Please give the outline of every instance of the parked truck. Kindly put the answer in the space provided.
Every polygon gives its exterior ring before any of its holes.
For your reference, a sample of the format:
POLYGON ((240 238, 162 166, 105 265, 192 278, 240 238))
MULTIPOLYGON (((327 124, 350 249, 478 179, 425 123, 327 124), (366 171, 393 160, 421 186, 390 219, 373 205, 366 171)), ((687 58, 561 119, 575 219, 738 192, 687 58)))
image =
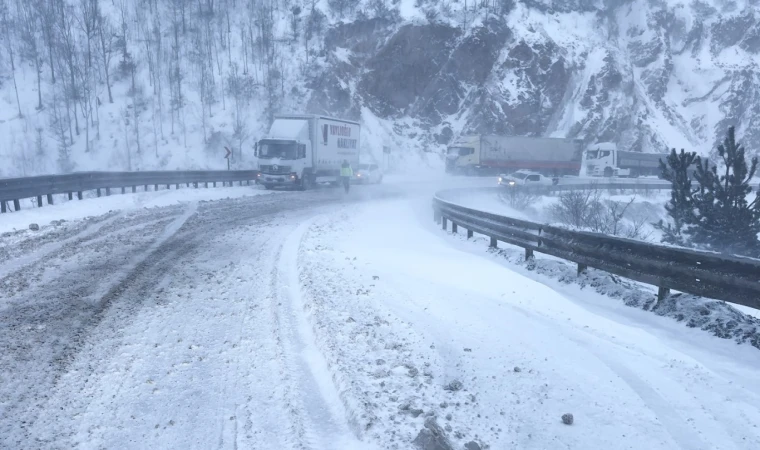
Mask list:
POLYGON ((528 170, 551 176, 568 175, 578 175, 581 166, 582 150, 582 141, 572 139, 489 135, 466 135, 458 138, 447 148, 446 171, 450 173, 472 175, 483 175, 528 170))
POLYGON ((347 161, 356 168, 359 162, 361 125, 357 122, 317 115, 280 115, 275 117, 267 136, 256 143, 255 153, 259 162, 258 182, 268 189, 276 187, 293 187, 301 189, 308 189, 320 182, 337 183, 340 175, 340 168, 343 161, 347 161))
POLYGON ((583 175, 587 176, 610 177, 627 177, 652 176, 660 174, 659 161, 667 156, 665 154, 624 151, 618 150, 614 143, 599 143, 590 146, 584 151, 582 161, 583 175))

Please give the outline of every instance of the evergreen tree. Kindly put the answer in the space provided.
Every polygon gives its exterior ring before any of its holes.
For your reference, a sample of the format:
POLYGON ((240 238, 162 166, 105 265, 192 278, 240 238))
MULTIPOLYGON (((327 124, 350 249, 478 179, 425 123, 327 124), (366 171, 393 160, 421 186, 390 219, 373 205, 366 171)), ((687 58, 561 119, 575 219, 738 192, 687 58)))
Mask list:
POLYGON ((662 178, 671 182, 672 186, 670 201, 664 207, 672 219, 672 223, 664 224, 662 220, 654 226, 663 232, 663 242, 679 245, 686 245, 684 229, 694 224, 695 220, 692 196, 692 181, 690 176, 691 169, 698 159, 695 152, 685 152, 683 148, 678 154, 674 147, 665 160, 660 160, 660 169, 662 178))
POLYGON ((758 238, 760 231, 760 198, 756 197, 750 204, 747 198, 752 191, 749 182, 756 172, 758 161, 757 156, 748 164, 745 158, 745 150, 735 139, 735 129, 730 127, 723 144, 718 147, 718 156, 722 159, 723 166, 719 175, 718 167, 706 161, 698 163, 695 179, 699 184, 699 188, 692 197, 693 206, 696 216, 695 226, 692 233, 692 239, 695 244, 703 245, 716 251, 757 256, 760 249, 758 238))

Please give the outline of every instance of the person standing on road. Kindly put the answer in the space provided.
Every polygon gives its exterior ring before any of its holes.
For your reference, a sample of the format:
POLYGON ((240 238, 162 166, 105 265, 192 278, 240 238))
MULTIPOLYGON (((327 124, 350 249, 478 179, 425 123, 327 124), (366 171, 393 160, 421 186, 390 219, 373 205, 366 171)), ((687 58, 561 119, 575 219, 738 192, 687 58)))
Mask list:
POLYGON ((350 180, 353 175, 353 171, 348 161, 344 160, 341 167, 340 174, 342 181, 346 193, 348 193, 350 188, 350 180))

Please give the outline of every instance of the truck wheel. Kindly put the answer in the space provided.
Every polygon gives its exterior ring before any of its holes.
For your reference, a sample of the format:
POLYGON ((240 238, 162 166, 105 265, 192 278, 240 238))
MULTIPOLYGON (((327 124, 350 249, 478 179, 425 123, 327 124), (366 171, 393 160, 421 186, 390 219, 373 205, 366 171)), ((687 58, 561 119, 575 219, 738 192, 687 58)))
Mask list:
POLYGON ((613 169, 610 167, 605 167, 604 171, 603 173, 605 177, 612 177, 613 175, 613 169))
POLYGON ((303 174, 300 184, 299 189, 303 191, 309 190, 313 188, 313 184, 311 176, 307 173, 308 174, 303 174))

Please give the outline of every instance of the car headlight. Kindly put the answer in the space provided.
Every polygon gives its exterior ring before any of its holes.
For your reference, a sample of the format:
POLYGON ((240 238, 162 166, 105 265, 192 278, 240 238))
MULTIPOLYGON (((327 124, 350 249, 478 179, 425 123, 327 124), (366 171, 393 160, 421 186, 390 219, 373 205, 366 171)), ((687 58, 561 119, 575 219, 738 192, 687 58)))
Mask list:
POLYGON ((511 180, 509 182, 510 187, 511 186, 515 185, 515 181, 511 180))
POLYGON ((498 183, 501 184, 503 180, 502 177, 499 177, 498 179, 498 183))

